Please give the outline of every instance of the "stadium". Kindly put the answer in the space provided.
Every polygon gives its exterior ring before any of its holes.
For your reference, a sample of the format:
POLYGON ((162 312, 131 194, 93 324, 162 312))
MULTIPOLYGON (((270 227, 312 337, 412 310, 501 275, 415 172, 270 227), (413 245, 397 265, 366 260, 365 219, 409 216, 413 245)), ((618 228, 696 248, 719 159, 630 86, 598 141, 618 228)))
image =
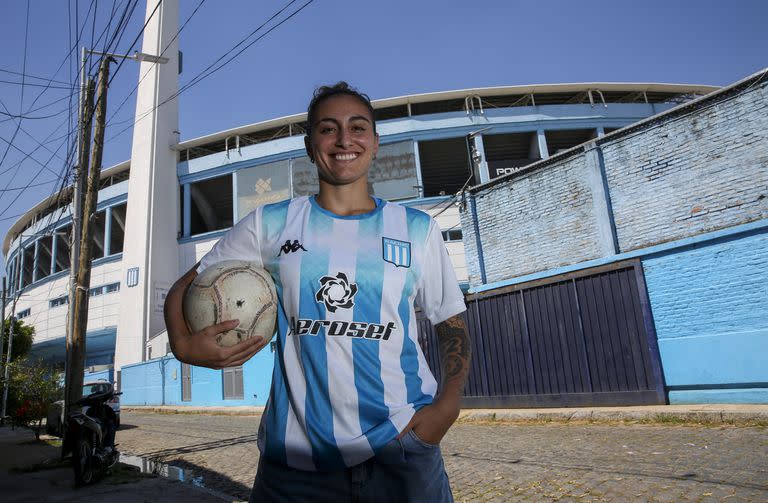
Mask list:
MULTIPOLYGON (((463 188, 484 183, 671 108, 696 97, 714 91, 714 87, 671 84, 582 83, 472 89, 405 96, 373 101, 381 146, 369 179, 372 195, 421 209, 436 217, 461 284, 469 286, 455 194, 463 188)), ((316 192, 318 177, 303 148, 306 114, 302 113, 216 133, 176 144, 174 214, 165 230, 176 237, 171 255, 178 258, 172 270, 180 275, 200 259, 227 229, 258 205, 316 192)), ((64 360, 67 309, 71 212, 68 193, 55 195, 37 204, 14 223, 3 242, 11 294, 21 294, 16 305, 17 316, 36 328, 34 355, 60 362, 64 360)), ((86 366, 91 372, 120 371, 113 364, 119 360, 120 307, 132 277, 123 257, 124 243, 137 241, 125 218, 132 208, 129 190, 132 164, 128 161, 103 170, 96 213, 90 295, 86 366)), ((163 329, 132 338, 137 347, 129 348, 132 355, 123 365, 156 359, 170 352, 163 329)), ((230 394, 244 400, 242 371, 221 395, 229 403, 230 394)), ((167 279, 147 301, 156 314, 168 285, 167 279)), ((261 369, 259 375, 270 375, 272 365, 265 360, 261 369)))
MULTIPOLYGON (((473 360, 464 406, 565 406, 690 402, 765 401, 767 376, 758 355, 765 354, 764 284, 758 279, 768 270, 766 249, 765 134, 766 72, 724 88, 672 83, 563 83, 440 91, 373 100, 380 148, 369 176, 370 194, 430 213, 439 225, 458 278, 466 294, 473 360), (711 292, 731 292, 730 299, 753 299, 753 305, 727 301, 711 292), (694 272, 706 288, 688 292, 694 272)), ((215 370, 182 364, 171 355, 163 319, 164 298, 175 280, 199 261, 225 232, 257 206, 316 192, 317 175, 304 150, 305 112, 217 132, 192 140, 179 141, 177 15, 168 11, 144 32, 144 53, 170 55, 168 64, 141 62, 131 159, 103 170, 95 215, 86 348, 86 374, 115 381, 125 405, 264 406, 269 393, 274 347, 267 347, 241 367, 215 370)), ((70 188, 39 202, 16 221, 2 240, 11 297, 5 309, 36 329, 32 356, 63 365, 66 349, 72 217, 70 188)), ((420 341, 435 372, 436 344, 429 323, 420 323, 420 341)))

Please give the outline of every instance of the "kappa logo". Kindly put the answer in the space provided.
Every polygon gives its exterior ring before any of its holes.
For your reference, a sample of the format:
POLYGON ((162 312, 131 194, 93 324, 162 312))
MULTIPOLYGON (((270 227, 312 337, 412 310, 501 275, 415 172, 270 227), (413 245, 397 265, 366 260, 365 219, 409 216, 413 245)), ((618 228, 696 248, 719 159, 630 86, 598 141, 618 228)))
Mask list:
POLYGON ((336 276, 323 276, 320 280, 321 287, 316 293, 315 299, 319 303, 324 303, 328 312, 335 313, 338 307, 347 309, 354 306, 354 297, 358 290, 356 283, 349 283, 347 276, 342 272, 338 272, 336 276))
POLYGON ((296 252, 300 250, 307 251, 300 243, 298 240, 293 240, 293 242, 290 240, 286 240, 284 244, 282 245, 278 254, 278 257, 283 254, 288 254, 294 252, 296 252))

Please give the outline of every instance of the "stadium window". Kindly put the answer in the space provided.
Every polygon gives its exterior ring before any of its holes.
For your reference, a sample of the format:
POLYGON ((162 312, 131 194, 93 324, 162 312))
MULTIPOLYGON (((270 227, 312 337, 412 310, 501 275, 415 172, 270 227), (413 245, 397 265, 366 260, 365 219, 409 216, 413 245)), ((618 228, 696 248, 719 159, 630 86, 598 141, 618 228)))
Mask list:
POLYGON ((91 259, 97 259, 103 257, 105 251, 104 247, 105 241, 105 211, 101 211, 96 213, 92 221, 92 240, 91 259))
POLYGON ((237 205, 238 211, 237 215, 238 221, 259 205, 269 204, 285 200, 290 198, 290 170, 289 161, 285 160, 252 167, 237 172, 237 205))
POLYGON ((445 242, 450 242, 461 241, 463 236, 462 235, 462 229, 451 229, 449 230, 442 231, 442 237, 445 242))
POLYGON ((65 270, 70 267, 70 236, 72 228, 71 224, 70 224, 55 231, 54 236, 56 240, 56 254, 53 266, 54 270, 53 272, 57 272, 65 270))
POLYGON ((105 291, 105 293, 110 293, 119 292, 120 288, 120 283, 118 282, 116 283, 109 284, 104 287, 105 291))
POLYGON ((293 193, 293 197, 316 194, 319 189, 319 182, 315 165, 310 162, 308 156, 291 159, 291 170, 293 193))
POLYGON ((418 182, 414 146, 412 141, 405 141, 380 146, 378 152, 369 172, 368 180, 370 193, 380 198, 392 200, 418 197, 418 182))
POLYGON ((51 271, 52 245, 52 236, 47 235, 40 238, 37 245, 38 248, 37 253, 37 258, 34 277, 37 281, 50 275, 51 271))
POLYGON ((16 316, 18 320, 19 319, 22 319, 27 317, 30 316, 31 312, 31 308, 28 308, 18 312, 16 316))
POLYGON ((34 243, 23 249, 23 259, 20 283, 20 289, 32 283, 33 281, 34 254, 34 243))
POLYGON ((573 130, 553 130, 545 131, 546 142, 548 149, 550 155, 554 155, 563 151, 567 150, 597 137, 597 129, 575 129, 573 130))
POLYGON ((444 195, 451 195, 457 193, 468 181, 468 185, 474 185, 474 177, 470 173, 466 141, 464 137, 427 141, 419 141, 418 145, 422 179, 425 197, 444 195))
POLYGON ((60 296, 49 301, 49 307, 52 308, 68 304, 69 299, 68 296, 60 296))
POLYGON ((228 228, 233 225, 233 209, 232 174, 201 181, 190 184, 191 200, 190 216, 191 222, 191 234, 194 235, 228 228))
POLYGON ((89 296, 92 297, 99 296, 103 294, 104 293, 104 289, 103 285, 98 287, 90 288, 89 291, 89 296))
POLYGON ((489 173, 491 179, 517 171, 522 167, 541 159, 538 143, 538 136, 536 132, 483 135, 483 145, 489 173))
POLYGON ((124 244, 125 222, 127 205, 124 203, 111 208, 111 220, 109 241, 110 245, 109 249, 111 254, 122 253, 124 244))

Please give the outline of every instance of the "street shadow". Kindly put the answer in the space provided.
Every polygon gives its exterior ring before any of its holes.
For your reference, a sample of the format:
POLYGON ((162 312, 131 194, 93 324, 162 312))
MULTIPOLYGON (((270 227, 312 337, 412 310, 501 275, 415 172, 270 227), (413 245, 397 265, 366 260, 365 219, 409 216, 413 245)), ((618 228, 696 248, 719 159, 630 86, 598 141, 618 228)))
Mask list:
POLYGON ((127 430, 138 428, 138 426, 134 425, 131 424, 121 423, 118 429, 118 431, 127 430))
MULTIPOLYGON (((166 459, 164 462, 171 465, 188 471, 192 473, 194 477, 192 484, 200 486, 229 495, 241 500, 248 501, 251 490, 251 485, 247 486, 240 482, 236 481, 217 471, 180 459, 170 460, 166 459)), ((255 479, 255 467, 253 476, 255 479)))
POLYGON ((139 456, 156 459, 166 462, 166 458, 182 454, 201 452, 205 451, 247 443, 254 443, 258 440, 256 434, 242 436, 200 443, 187 446, 160 450, 141 453, 139 456))

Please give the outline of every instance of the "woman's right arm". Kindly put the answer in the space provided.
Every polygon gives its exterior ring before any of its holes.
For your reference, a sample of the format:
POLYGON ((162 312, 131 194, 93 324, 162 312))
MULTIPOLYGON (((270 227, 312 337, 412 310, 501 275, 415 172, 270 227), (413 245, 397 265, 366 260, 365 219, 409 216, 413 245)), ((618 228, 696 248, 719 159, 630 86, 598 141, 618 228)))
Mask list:
POLYGON ((214 369, 218 369, 241 365, 249 359, 266 345, 266 339, 262 337, 253 337, 228 348, 219 346, 216 341, 216 335, 234 328, 238 325, 238 320, 231 320, 210 326, 196 333, 191 333, 184 317, 182 308, 184 295, 187 289, 197 275, 197 263, 193 268, 176 281, 169 291, 164 304, 164 315, 171 349, 175 357, 181 362, 214 369))

